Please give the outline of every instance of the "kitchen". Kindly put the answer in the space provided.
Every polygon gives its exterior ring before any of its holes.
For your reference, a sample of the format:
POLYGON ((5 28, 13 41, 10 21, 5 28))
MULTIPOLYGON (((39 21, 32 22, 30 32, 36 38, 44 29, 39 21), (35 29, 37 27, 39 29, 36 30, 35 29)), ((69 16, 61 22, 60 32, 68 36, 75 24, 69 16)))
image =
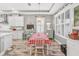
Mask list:
MULTIPOLYGON (((60 54, 56 54, 58 57, 58 55, 63 56, 79 55, 77 48, 78 41, 77 40, 76 47, 74 47, 71 45, 73 44, 72 41, 73 38, 69 36, 73 31, 73 29, 76 29, 72 27, 79 26, 77 22, 75 26, 74 25, 74 8, 78 6, 79 6, 79 4, 73 3, 11 3, 13 4, 9 3, 1 3, 0 6, 0 55, 4 55, 7 49, 8 50, 13 46, 13 42, 15 41, 19 41, 24 42, 25 40, 29 40, 29 39, 33 34, 41 32, 39 33, 43 33, 46 34, 51 41, 53 41, 52 45, 53 44, 55 43, 57 47, 57 48, 56 53, 58 53, 57 51, 59 51, 59 53, 60 54), (75 52, 74 50, 76 50, 76 53, 73 52, 75 52), (60 52, 59 49, 60 50, 62 51, 60 52), (72 49, 73 48, 73 51, 72 49)), ((51 50, 55 51, 53 50, 56 50, 52 48, 54 48, 54 44, 51 49, 51 50)), ((54 53, 53 51, 53 55, 52 55, 53 57, 54 53)))

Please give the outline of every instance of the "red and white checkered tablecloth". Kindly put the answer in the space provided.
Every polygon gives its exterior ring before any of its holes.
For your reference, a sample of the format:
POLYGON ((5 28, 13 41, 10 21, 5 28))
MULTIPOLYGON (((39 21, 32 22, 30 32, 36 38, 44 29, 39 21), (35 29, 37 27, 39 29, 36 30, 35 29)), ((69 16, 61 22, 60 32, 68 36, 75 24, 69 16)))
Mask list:
POLYGON ((29 44, 43 44, 41 43, 46 44, 52 45, 51 44, 51 40, 49 40, 48 36, 46 34, 40 33, 36 33, 34 34, 29 38, 28 43, 29 44))

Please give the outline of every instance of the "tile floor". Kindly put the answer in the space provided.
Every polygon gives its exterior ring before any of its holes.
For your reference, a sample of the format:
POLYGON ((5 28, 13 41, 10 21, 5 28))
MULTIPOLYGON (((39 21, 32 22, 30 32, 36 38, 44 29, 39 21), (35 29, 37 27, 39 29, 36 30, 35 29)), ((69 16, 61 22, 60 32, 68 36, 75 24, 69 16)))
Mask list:
MULTIPOLYGON (((4 55, 5 56, 30 56, 29 52, 29 48, 26 44, 25 46, 25 41, 23 40, 15 40, 13 41, 13 45, 10 49, 9 47, 8 49, 4 55)), ((57 42, 53 41, 52 40, 52 45, 50 47, 49 54, 47 55, 44 56, 66 56, 61 52, 60 47, 60 46, 57 42)), ((42 55, 43 54, 39 55, 42 56, 42 55)), ((32 56, 34 55, 33 53, 32 56)))

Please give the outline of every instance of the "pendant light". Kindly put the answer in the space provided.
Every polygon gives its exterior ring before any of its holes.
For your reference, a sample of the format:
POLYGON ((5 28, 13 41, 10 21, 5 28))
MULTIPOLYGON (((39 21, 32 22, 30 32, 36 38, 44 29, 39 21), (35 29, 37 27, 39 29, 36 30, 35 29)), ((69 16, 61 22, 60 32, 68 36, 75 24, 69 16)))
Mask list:
POLYGON ((40 15, 40 3, 38 3, 39 7, 39 17, 40 15))

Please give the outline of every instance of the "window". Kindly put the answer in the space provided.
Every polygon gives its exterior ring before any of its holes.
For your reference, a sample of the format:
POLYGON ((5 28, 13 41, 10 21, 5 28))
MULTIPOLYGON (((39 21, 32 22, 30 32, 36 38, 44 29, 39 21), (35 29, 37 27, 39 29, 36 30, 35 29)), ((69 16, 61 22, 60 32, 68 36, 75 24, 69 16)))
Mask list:
POLYGON ((45 17, 37 17, 36 20, 36 31, 39 32, 43 32, 44 34, 44 25, 45 17))
POLYGON ((64 13, 62 13, 61 16, 61 21, 63 24, 64 20, 64 13))
POLYGON ((60 15, 59 14, 58 19, 60 19, 60 15))
POLYGON ((56 25, 58 23, 57 20, 57 16, 56 19, 56 25))
POLYGON ((62 34, 64 37, 64 24, 62 24, 62 34))
POLYGON ((65 19, 70 19, 70 10, 67 10, 65 13, 65 19))
POLYGON ((70 32, 70 10, 68 10, 64 13, 65 12, 61 13, 60 12, 60 16, 58 13, 58 16, 56 18, 56 33, 58 33, 58 34, 63 36, 68 37, 68 35, 70 32))
POLYGON ((57 24, 61 23, 60 22, 60 16, 58 16, 57 19, 57 24))

